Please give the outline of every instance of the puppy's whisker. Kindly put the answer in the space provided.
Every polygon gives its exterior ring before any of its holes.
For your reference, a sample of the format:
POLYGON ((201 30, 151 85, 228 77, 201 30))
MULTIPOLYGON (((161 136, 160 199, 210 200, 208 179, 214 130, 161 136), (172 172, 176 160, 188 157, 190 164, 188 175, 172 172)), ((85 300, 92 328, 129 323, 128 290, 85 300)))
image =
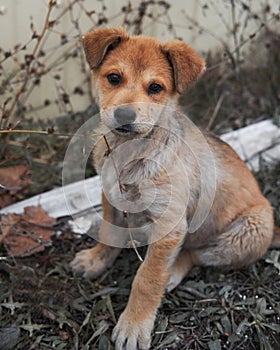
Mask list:
POLYGON ((103 137, 105 141, 107 148, 107 152, 106 150, 105 156, 108 157, 111 152, 111 149, 108 143, 107 139, 105 135, 103 135, 103 137))

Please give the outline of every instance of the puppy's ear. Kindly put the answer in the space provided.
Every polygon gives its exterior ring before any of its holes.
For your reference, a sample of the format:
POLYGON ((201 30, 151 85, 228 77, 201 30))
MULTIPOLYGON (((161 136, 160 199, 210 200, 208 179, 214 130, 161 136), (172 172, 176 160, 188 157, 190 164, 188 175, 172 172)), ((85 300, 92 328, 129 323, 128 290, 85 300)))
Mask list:
POLYGON ((104 28, 102 29, 98 29, 88 33, 82 37, 82 41, 86 57, 91 69, 98 68, 102 62, 106 55, 108 51, 115 48, 119 43, 123 41, 128 40, 129 36, 123 28, 104 28))
POLYGON ((188 86, 192 83, 204 72, 205 68, 205 62, 193 49, 183 42, 179 40, 174 40, 162 45, 162 49, 170 63, 173 69, 175 85, 177 92, 181 94, 188 86))

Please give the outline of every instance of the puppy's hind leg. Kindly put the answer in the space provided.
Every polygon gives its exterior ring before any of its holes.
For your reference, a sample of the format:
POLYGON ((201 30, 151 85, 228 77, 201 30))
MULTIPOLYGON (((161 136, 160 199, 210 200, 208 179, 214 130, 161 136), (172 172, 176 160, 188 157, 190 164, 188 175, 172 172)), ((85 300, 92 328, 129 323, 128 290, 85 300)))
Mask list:
POLYGON ((205 266, 217 266, 229 268, 238 268, 250 264, 262 256, 267 250, 272 243, 273 235, 273 215, 271 207, 268 205, 260 205, 250 209, 250 211, 244 214, 233 222, 224 233, 220 234, 216 239, 209 242, 204 248, 198 249, 192 252, 195 260, 198 265, 205 266))

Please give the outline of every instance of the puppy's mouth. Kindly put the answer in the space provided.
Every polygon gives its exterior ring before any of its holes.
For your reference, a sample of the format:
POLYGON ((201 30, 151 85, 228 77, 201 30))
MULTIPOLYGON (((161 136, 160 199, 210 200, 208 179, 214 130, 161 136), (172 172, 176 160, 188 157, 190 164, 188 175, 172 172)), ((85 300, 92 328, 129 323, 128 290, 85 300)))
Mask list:
POLYGON ((122 125, 114 129, 114 130, 118 135, 123 136, 129 136, 133 135, 138 134, 138 132, 133 124, 124 124, 126 125, 122 125))

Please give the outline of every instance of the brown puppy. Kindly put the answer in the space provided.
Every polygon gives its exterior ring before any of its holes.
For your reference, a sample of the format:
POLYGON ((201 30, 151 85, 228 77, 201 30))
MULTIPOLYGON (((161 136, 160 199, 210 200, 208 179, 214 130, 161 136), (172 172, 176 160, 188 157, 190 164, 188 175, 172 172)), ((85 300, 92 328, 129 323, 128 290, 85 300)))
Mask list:
POLYGON ((96 278, 114 261, 122 249, 134 240, 141 244, 150 243, 145 259, 135 277, 127 307, 121 316, 113 332, 116 349, 149 349, 154 322, 164 291, 174 289, 193 266, 218 266, 232 268, 248 264, 262 256, 272 243, 280 244, 279 231, 274 232, 272 207, 262 195, 251 173, 233 150, 216 136, 196 129, 185 117, 175 110, 179 95, 203 73, 205 66, 203 59, 183 42, 176 40, 164 43, 142 36, 131 37, 121 28, 97 29, 85 35, 83 41, 86 57, 92 71, 94 87, 100 107, 101 120, 100 131, 106 138, 101 137, 95 148, 94 159, 97 171, 102 175, 103 187, 103 220, 99 234, 100 242, 93 248, 79 252, 71 264, 73 270, 87 277, 96 278))

